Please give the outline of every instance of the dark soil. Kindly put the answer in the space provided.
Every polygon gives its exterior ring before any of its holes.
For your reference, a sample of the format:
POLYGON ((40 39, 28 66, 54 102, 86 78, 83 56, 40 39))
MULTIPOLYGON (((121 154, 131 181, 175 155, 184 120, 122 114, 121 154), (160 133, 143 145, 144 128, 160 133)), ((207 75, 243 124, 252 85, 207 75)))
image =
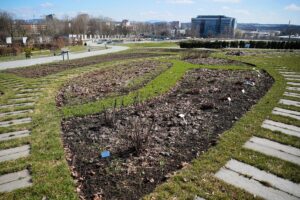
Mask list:
POLYGON ((77 77, 68 82, 59 92, 56 99, 58 106, 79 104, 93 101, 98 100, 105 97, 123 95, 144 86, 147 83, 152 80, 161 73, 173 65, 170 63, 165 63, 157 61, 149 61, 136 62, 132 62, 114 67, 88 73, 80 77, 77 77))
POLYGON ((227 65, 244 66, 254 66, 249 64, 237 61, 225 59, 217 58, 208 57, 206 58, 201 58, 189 59, 185 59, 185 61, 193 64, 208 65, 227 65))
POLYGON ((90 57, 82 59, 78 59, 69 61, 52 63, 40 65, 38 65, 22 68, 11 69, 5 70, 6 72, 16 74, 16 75, 28 78, 37 78, 42 77, 60 72, 70 69, 82 67, 106 62, 122 60, 129 59, 133 59, 150 57, 161 56, 157 54, 145 53, 120 53, 118 54, 110 54, 98 56, 90 57))
POLYGON ((267 74, 263 72, 259 73, 255 71, 239 71, 199 69, 188 72, 176 89, 164 96, 147 102, 143 104, 121 109, 115 112, 106 112, 80 118, 65 119, 62 124, 64 146, 67 153, 67 159, 78 185, 78 191, 83 198, 90 199, 97 197, 101 199, 120 199, 133 200, 138 199, 153 191, 155 187, 163 182, 174 173, 200 154, 216 144, 221 133, 231 128, 235 122, 261 98, 266 93, 273 83, 273 79, 267 74), (108 149, 112 155, 108 158, 101 158, 99 153, 108 149))

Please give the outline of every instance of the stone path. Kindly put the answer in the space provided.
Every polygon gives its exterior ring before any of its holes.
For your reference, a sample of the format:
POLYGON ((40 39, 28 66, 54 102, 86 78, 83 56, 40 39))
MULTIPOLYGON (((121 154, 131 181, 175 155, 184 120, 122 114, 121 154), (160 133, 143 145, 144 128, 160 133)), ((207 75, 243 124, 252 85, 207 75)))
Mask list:
MULTIPOLYGON (((215 177, 227 183, 239 188, 243 189, 252 194, 268 200, 289 200, 300 199, 300 184, 279 177, 266 171, 261 170, 248 164, 232 159, 214 175, 215 177)), ((253 136, 245 143, 243 147, 262 154, 300 166, 300 149, 264 138, 257 137, 253 136)), ((280 100, 278 106, 273 109, 272 114, 281 116, 288 119, 292 118, 300 121, 300 112, 295 110, 280 108, 280 105, 286 105, 294 107, 300 107, 300 78, 300 73, 288 71, 281 69, 280 73, 288 81, 299 81, 299 82, 286 82, 293 87, 287 87, 283 96, 295 98, 292 100, 284 98, 280 100)), ((295 140, 299 140, 300 136, 300 127, 271 120, 265 120, 262 125, 262 128, 269 130, 275 133, 295 137, 295 140)))
POLYGON ((277 115, 279 115, 293 118, 299 120, 300 120, 300 112, 290 110, 286 109, 282 109, 282 108, 275 107, 272 112, 272 114, 277 115))
MULTIPOLYGON (((9 89, 13 88, 14 95, 6 100, 6 103, 0 105, 0 143, 6 142, 10 142, 17 139, 21 139, 26 137, 30 137, 31 132, 29 128, 32 121, 31 115, 34 111, 35 102, 38 100, 38 95, 41 94, 42 88, 42 84, 35 85, 39 88, 30 88, 24 84, 20 81, 7 78, 6 79, 0 80, 0 84, 9 89)), ((26 187, 30 187, 32 184, 32 178, 28 169, 24 169, 20 171, 12 173, 5 174, 0 176, 0 192, 9 192, 18 189, 26 187)), ((13 161, 21 158, 26 159, 26 157, 30 156, 30 144, 18 146, 13 146, 10 148, 0 149, 0 163, 4 163, 13 161)), ((34 87, 34 85, 30 85, 30 87, 34 87)))

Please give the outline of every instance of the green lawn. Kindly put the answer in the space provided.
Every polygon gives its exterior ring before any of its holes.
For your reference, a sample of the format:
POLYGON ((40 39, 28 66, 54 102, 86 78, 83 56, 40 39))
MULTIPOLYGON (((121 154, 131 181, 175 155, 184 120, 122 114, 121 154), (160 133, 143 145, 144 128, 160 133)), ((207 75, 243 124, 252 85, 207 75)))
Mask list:
MULTIPOLYGON (((34 185, 29 188, 18 190, 14 192, 0 194, 0 200, 21 199, 41 199, 45 196, 49 199, 80 199, 75 191, 75 185, 70 173, 65 157, 61 136, 60 123, 63 117, 82 116, 99 112, 104 108, 112 107, 116 98, 119 107, 122 100, 125 105, 131 105, 138 94, 141 101, 169 92, 188 70, 199 68, 242 70, 252 70, 252 68, 232 66, 210 66, 189 64, 167 56, 158 58, 150 58, 173 63, 173 66, 148 83, 145 87, 123 96, 105 99, 85 104, 73 106, 66 106, 59 110, 56 106, 55 99, 56 93, 63 84, 70 79, 85 73, 109 67, 118 67, 119 63, 131 62, 130 60, 105 63, 73 69, 38 79, 28 79, 9 74, 0 73, 0 88, 5 94, 0 97, 0 104, 5 104, 8 98, 13 97, 16 92, 10 88, 20 83, 24 83, 26 87, 34 88, 43 86, 45 89, 37 102, 34 113, 27 116, 33 117, 33 124, 26 126, 33 131, 30 137, 0 143, 0 149, 18 146, 30 143, 32 148, 30 157, 7 162, 0 164, 0 174, 21 170, 28 167, 32 173, 34 185)), ((300 55, 289 52, 271 55, 241 56, 242 57, 225 56, 225 52, 219 52, 212 55, 216 57, 224 57, 255 64, 257 68, 266 70, 275 79, 275 83, 266 96, 235 124, 233 128, 223 133, 217 145, 201 155, 196 159, 185 169, 181 170, 165 183, 157 187, 153 193, 148 195, 145 199, 193 199, 197 195, 207 199, 258 199, 246 192, 217 180, 213 175, 231 158, 246 162, 258 168, 269 171, 274 174, 291 180, 300 184, 299 167, 293 164, 248 150, 242 148, 243 144, 253 135, 267 138, 300 148, 300 141, 294 137, 268 131, 260 128, 262 121, 268 118, 284 121, 284 119, 271 115, 271 111, 283 94, 286 84, 282 76, 276 71, 276 67, 282 66, 300 72, 300 55)), ((169 43, 148 43, 143 44, 132 44, 132 47, 151 47, 158 44, 163 46, 174 45, 169 43)), ((11 128, 0 128, 0 133, 15 130, 11 128)), ((298 121, 292 120, 288 122, 297 125, 298 121)))

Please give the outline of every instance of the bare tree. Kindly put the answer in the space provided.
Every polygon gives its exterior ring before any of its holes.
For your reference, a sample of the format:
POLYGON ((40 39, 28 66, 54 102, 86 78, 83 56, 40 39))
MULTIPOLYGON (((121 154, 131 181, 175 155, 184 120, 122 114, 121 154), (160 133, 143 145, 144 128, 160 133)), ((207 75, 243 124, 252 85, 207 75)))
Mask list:
POLYGON ((3 11, 1 11, 0 14, 0 38, 2 42, 4 42, 6 37, 10 36, 11 37, 13 38, 14 36, 14 26, 13 15, 10 13, 3 11))

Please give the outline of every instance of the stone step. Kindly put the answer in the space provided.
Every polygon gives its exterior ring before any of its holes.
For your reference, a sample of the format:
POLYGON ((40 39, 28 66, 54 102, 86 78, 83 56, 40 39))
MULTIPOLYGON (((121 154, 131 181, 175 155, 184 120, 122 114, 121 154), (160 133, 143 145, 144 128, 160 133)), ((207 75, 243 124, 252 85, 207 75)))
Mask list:
POLYGON ((300 78, 285 78, 285 80, 292 81, 300 81, 300 78))
POLYGON ((272 112, 272 114, 277 115, 279 115, 292 118, 299 120, 300 120, 300 112, 290 110, 286 109, 282 109, 282 108, 275 107, 272 112))
POLYGON ((281 178, 249 165, 235 160, 231 160, 215 174, 215 177, 225 182, 247 191, 252 194, 263 198, 269 200, 299 200, 300 196, 300 185, 287 180, 281 178))
POLYGON ((300 75, 296 74, 283 74, 284 77, 289 78, 300 78, 300 75))
POLYGON ((266 155, 271 156, 299 165, 300 165, 300 149, 293 147, 285 145, 266 139, 256 137, 252 137, 249 141, 245 143, 244 147, 261 153, 266 155))
POLYGON ((289 90, 294 91, 300 91, 300 88, 298 87, 288 87, 285 89, 289 90))
POLYGON ((27 98, 14 98, 8 99, 8 102, 12 102, 23 101, 33 101, 37 99, 36 97, 29 97, 27 98))
POLYGON ((298 93, 285 92, 284 95, 287 96, 291 97, 300 98, 300 94, 298 93))
POLYGON ((281 104, 288 105, 289 106, 293 106, 300 107, 300 102, 291 100, 283 99, 282 99, 278 102, 281 104))
POLYGON ((15 125, 30 123, 32 122, 32 119, 30 118, 21 118, 23 119, 18 119, 6 121, 1 121, 0 123, 0 127, 9 127, 15 125))
POLYGON ((293 74, 291 75, 296 74, 297 75, 299 73, 295 72, 293 72, 283 71, 278 72, 282 74, 288 74, 286 75, 291 74, 289 75, 293 74))
POLYGON ((30 89, 28 88, 26 89, 18 89, 18 92, 23 92, 21 93, 26 92, 34 92, 32 91, 36 92, 42 90, 38 88, 34 89, 30 89))
POLYGON ((27 110, 23 110, 8 112, 0 113, 0 117, 12 116, 22 114, 32 113, 34 111, 30 109, 27 110))
POLYGON ((10 161, 11 160, 15 160, 19 158, 26 157, 30 154, 30 147, 29 145, 25 145, 23 146, 2 150, 0 150, 0 162, 10 161))
POLYGON ((0 192, 10 192, 17 189, 28 187, 32 186, 32 183, 30 174, 28 170, 23 170, 21 171, 8 174, 7 174, 0 176, 0 192))
POLYGON ((30 93, 19 93, 14 95, 17 97, 28 97, 33 95, 35 97, 41 94, 40 92, 32 92, 30 93))
POLYGON ((287 82, 288 85, 296 86, 300 86, 300 83, 292 82, 287 82))
POLYGON ((14 104, 0 105, 0 108, 10 108, 15 107, 28 106, 32 106, 36 103, 32 102, 28 102, 30 103, 24 103, 14 104))
POLYGON ((13 139, 26 137, 30 135, 30 131, 28 130, 24 130, 22 131, 18 131, 6 133, 0 134, 0 141, 4 141, 11 140, 13 139))
POLYGON ((298 137, 300 138, 300 127, 295 126, 273 121, 271 120, 265 120, 262 125, 263 128, 268 129, 272 131, 278 131, 285 134, 298 137))

